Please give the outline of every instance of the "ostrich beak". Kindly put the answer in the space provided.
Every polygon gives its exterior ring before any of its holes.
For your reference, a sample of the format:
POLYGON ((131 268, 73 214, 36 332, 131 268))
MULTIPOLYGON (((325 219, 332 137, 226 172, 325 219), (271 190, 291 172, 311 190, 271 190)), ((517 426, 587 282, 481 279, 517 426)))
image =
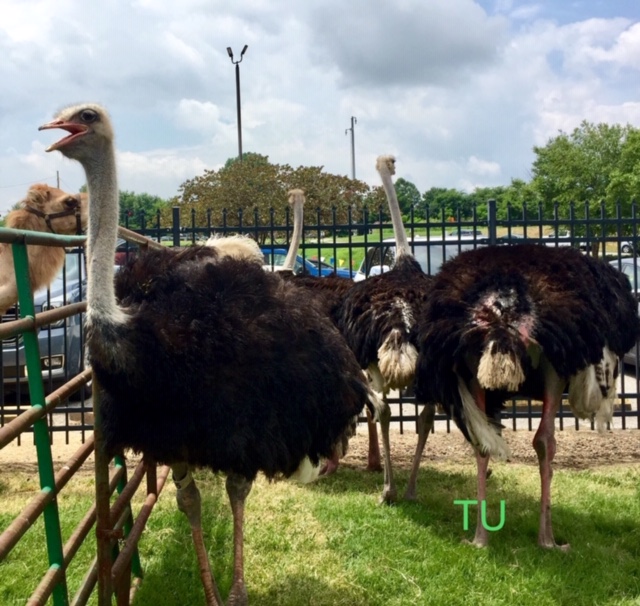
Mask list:
POLYGON ((68 122, 61 120, 55 120, 38 127, 39 131, 58 128, 65 130, 71 134, 58 141, 50 145, 45 151, 49 152, 52 151, 57 150, 74 140, 86 134, 89 130, 87 126, 80 124, 68 122))

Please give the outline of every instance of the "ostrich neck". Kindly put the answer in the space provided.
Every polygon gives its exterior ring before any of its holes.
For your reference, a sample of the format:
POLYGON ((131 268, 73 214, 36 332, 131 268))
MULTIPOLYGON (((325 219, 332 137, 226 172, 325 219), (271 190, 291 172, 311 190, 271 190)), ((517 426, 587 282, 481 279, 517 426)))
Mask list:
POLYGON ((115 154, 112 146, 108 146, 97 162, 84 163, 89 193, 89 231, 88 240, 89 274, 87 298, 88 317, 114 320, 122 315, 116 304, 114 288, 114 260, 119 212, 119 199, 115 161, 115 154))
POLYGON ((393 228, 396 244, 396 256, 405 255, 412 255, 406 234, 403 223, 398 200, 394 186, 390 174, 382 171, 381 175, 383 186, 388 200, 393 228))
POLYGON ((293 232, 288 252, 283 265, 284 269, 294 270, 298 249, 302 240, 303 222, 303 205, 299 200, 295 200, 293 204, 293 211, 294 215, 293 222, 293 232))

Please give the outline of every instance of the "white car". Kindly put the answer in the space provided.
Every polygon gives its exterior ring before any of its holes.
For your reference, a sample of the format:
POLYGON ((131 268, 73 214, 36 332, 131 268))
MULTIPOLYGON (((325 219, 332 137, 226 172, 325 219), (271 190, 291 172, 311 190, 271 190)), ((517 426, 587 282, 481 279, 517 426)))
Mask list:
MULTIPOLYGON (((637 300, 640 300, 639 284, 640 282, 640 265, 636 257, 628 257, 626 258, 621 258, 610 261, 610 265, 621 271, 629 278, 633 292, 637 300)), ((632 365, 636 365, 640 351, 637 345, 624 355, 624 363, 632 365)), ((638 307, 638 312, 640 316, 640 301, 638 307)))
MULTIPOLYGON (((424 272, 431 275, 437 273, 445 260, 453 257, 463 251, 483 245, 467 238, 437 237, 428 239, 424 236, 417 236, 410 242, 415 258, 420 264, 424 272)), ((370 276, 378 275, 390 269, 395 264, 395 238, 389 238, 380 243, 372 244, 368 249, 362 262, 354 277, 354 281, 361 281, 370 276)))

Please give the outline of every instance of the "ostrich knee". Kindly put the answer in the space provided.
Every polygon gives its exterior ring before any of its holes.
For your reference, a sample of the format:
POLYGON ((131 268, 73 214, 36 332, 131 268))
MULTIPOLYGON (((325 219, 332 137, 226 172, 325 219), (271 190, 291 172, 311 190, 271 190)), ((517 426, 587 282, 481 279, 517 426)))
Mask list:
POLYGON ((372 471, 382 471, 380 451, 376 423, 372 416, 370 411, 367 408, 366 412, 368 432, 368 457, 367 470, 372 471))
POLYGON ((178 509, 185 514, 191 526, 200 528, 201 524, 201 500, 199 491, 187 465, 172 467, 172 477, 177 489, 176 494, 176 498, 178 509))

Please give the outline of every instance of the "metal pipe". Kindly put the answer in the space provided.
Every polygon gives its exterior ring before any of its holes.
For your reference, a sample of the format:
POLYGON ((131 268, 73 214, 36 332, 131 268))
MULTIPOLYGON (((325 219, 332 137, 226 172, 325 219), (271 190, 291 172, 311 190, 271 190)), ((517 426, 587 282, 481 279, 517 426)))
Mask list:
POLYGON ((149 493, 146 498, 135 521, 131 533, 127 538, 123 548, 113 565, 111 573, 111 580, 112 584, 116 584, 127 567, 140 537, 146 525, 146 522, 151 513, 164 484, 170 470, 169 466, 163 466, 159 471, 157 483, 157 493, 149 493))
POLYGON ((44 490, 36 495, 0 536, 0 561, 1 563, 15 545, 42 513, 47 505, 53 501, 57 495, 89 456, 93 450, 93 439, 91 438, 79 448, 55 477, 52 490, 44 490))

